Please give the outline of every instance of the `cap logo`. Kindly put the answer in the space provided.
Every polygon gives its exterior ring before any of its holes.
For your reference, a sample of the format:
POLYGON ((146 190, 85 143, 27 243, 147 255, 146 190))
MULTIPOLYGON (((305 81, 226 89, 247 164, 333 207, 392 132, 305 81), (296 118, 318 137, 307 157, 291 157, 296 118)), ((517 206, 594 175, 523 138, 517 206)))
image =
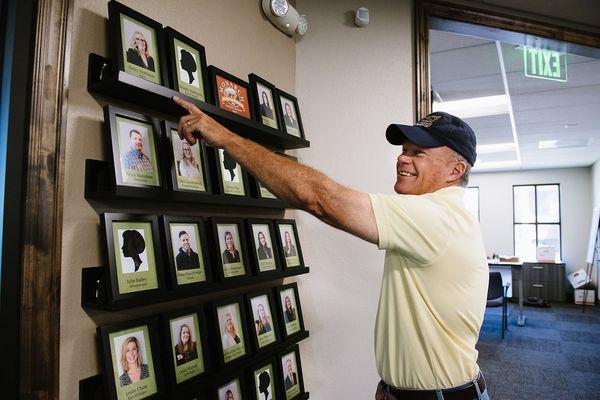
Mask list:
POLYGON ((419 126, 420 126, 428 128, 429 127, 437 120, 441 118, 441 116, 439 115, 428 115, 420 120, 414 125, 419 126))

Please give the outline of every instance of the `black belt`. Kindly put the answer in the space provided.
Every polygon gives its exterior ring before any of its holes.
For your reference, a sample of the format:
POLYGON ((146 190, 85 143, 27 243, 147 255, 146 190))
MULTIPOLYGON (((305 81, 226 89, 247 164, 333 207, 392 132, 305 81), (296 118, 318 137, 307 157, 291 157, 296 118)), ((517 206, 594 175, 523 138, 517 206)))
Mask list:
MULTIPOLYGON (((473 400, 479 398, 475 384, 476 383, 479 388, 479 392, 482 394, 486 387, 485 380, 482 374, 480 372, 475 382, 469 382, 463 385, 451 388, 441 389, 444 400, 473 400)), ((438 400, 438 398, 436 390, 408 390, 395 388, 388 385, 382 381, 384 389, 384 393, 391 395, 386 398, 386 400, 438 400)))

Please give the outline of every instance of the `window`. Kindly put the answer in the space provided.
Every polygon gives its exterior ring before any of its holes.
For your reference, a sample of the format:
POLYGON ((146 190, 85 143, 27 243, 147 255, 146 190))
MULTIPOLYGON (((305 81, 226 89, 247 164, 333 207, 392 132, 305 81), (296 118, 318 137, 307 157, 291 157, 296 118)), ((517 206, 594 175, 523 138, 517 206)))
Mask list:
POLYGON ((525 260, 536 260, 536 247, 553 247, 556 251, 555 256, 558 261, 562 258, 561 241, 560 198, 560 188, 558 184, 546 184, 542 185, 519 185, 513 186, 513 212, 514 234, 514 254, 525 260))
POLYGON ((464 199, 466 208, 480 221, 479 210, 479 187, 466 187, 464 199))

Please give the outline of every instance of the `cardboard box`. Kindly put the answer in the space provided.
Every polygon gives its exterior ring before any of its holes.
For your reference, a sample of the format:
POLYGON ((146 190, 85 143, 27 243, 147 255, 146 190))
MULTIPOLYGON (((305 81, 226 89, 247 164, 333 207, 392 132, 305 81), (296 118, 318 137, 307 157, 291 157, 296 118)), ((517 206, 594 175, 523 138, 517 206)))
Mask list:
POLYGON ((593 289, 576 289, 575 292, 575 304, 582 305, 582 304, 589 305, 594 305, 595 303, 595 290, 593 289), (585 300, 584 298, 585 295, 585 300))
POLYGON ((577 289, 586 284, 590 281, 586 271, 582 269, 579 270, 571 274, 567 275, 567 277, 574 289, 577 289))

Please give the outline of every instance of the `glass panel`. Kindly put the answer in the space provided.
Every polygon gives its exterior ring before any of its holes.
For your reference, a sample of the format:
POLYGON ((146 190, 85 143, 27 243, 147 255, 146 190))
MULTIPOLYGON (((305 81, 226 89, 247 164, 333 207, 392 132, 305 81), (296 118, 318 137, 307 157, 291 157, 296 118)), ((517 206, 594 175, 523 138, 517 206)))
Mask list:
POLYGON ((524 224, 522 225, 514 225, 515 249, 515 255, 520 257, 521 261, 526 260, 536 260, 536 232, 535 225, 531 224, 524 224))
POLYGON ((514 210, 514 223, 535 223, 535 186, 513 186, 514 210))
POLYGON ((465 191, 464 201, 467 209, 479 220, 479 187, 467 187, 465 191))
POLYGON ((559 205, 559 185, 541 185, 537 187, 537 211, 538 223, 555 222, 560 222, 559 205))
POLYGON ((560 261, 560 226, 557 224, 548 225, 544 225, 540 224, 538 227, 538 247, 554 247, 556 251, 555 254, 555 259, 560 261))

